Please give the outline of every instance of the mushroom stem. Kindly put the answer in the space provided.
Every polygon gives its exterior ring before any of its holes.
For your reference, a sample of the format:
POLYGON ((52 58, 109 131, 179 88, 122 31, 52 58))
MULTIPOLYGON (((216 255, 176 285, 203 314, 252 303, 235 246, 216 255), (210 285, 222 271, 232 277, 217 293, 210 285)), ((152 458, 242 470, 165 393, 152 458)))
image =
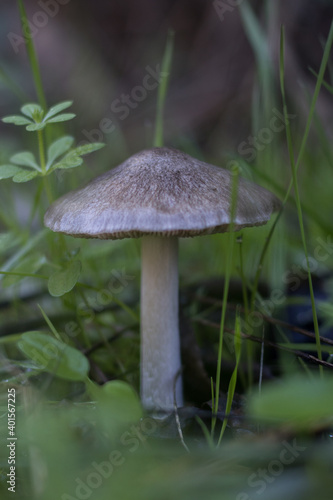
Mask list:
MULTIPOLYGON (((170 412, 174 407, 174 383, 181 368, 178 308, 178 237, 144 236, 142 240, 141 310, 141 397, 143 405, 146 409, 158 409, 170 412)), ((178 376, 176 384, 176 396, 177 406, 183 405, 181 376, 178 376)))

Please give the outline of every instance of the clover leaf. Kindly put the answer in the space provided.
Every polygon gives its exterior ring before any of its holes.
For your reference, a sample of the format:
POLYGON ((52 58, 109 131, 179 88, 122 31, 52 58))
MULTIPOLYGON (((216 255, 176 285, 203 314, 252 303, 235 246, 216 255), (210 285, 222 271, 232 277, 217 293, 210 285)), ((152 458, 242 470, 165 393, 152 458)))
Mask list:
POLYGON ((12 115, 2 118, 3 123, 10 123, 16 125, 21 125, 26 126, 26 130, 31 131, 36 131, 44 129, 48 123, 62 122, 70 120, 76 116, 74 113, 66 113, 58 114, 70 107, 73 103, 73 101, 64 101, 52 107, 45 113, 41 106, 35 103, 28 103, 21 107, 21 113, 25 116, 16 115, 12 115))
MULTIPOLYGON (((14 154, 10 159, 10 164, 0 165, 0 180, 12 178, 13 182, 20 183, 27 182, 39 176, 45 176, 57 169, 68 169, 76 167, 83 163, 82 155, 83 156, 104 147, 105 143, 88 143, 72 148, 74 142, 74 138, 70 136, 64 136, 57 139, 48 147, 46 159, 44 153, 44 143, 43 134, 39 134, 40 148, 39 164, 31 151, 24 151, 14 154)), ((47 124, 68 121, 76 116, 72 113, 62 113, 73 104, 73 101, 64 101, 53 106, 45 112, 40 104, 32 103, 28 103, 23 105, 20 110, 23 115, 13 115, 2 118, 3 123, 9 123, 21 126, 25 126, 27 131, 40 131, 45 128, 47 124)))

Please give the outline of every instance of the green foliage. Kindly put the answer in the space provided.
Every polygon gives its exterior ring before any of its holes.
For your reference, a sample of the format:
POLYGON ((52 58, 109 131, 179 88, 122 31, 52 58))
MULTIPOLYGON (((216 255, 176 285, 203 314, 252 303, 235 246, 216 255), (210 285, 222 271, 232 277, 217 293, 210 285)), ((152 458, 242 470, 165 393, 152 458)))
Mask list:
POLYGON ((22 116, 16 115, 4 117, 2 122, 22 126, 26 126, 26 130, 32 132, 37 132, 39 144, 39 164, 31 151, 25 151, 17 153, 10 158, 11 164, 0 165, 0 180, 11 178, 16 183, 25 183, 39 176, 46 176, 58 169, 70 169, 82 165, 83 161, 82 156, 89 154, 102 148, 104 143, 92 143, 72 148, 74 142, 74 138, 70 136, 63 136, 54 141, 48 148, 46 160, 44 156, 44 140, 42 134, 42 130, 49 124, 64 122, 70 120, 76 116, 72 113, 60 113, 72 105, 73 101, 66 101, 55 105, 45 112, 39 104, 31 103, 21 107, 22 116), (25 167, 20 169, 18 166, 25 167))
POLYGON ((29 181, 33 179, 38 176, 38 173, 34 171, 30 171, 22 170, 16 174, 15 175, 13 178, 13 181, 17 183, 24 183, 29 181))
POLYGON ((76 115, 72 113, 58 114, 62 111, 73 105, 73 101, 65 101, 52 107, 45 113, 43 109, 39 104, 33 103, 26 104, 20 108, 23 116, 17 115, 13 115, 2 118, 2 122, 21 126, 26 126, 26 130, 34 132, 45 128, 48 124, 67 121, 73 119, 76 115))
POLYGON ((5 232, 0 234, 0 256, 2 256, 6 251, 10 250, 18 243, 19 239, 15 233, 11 232, 5 232))
POLYGON ((0 180, 7 179, 13 177, 17 174, 23 171, 19 168, 13 165, 7 164, 9 165, 1 165, 0 168, 0 180))
MULTIPOLYGON (((86 145, 77 147, 73 149, 62 158, 60 162, 57 163, 51 167, 48 167, 49 171, 53 171, 57 169, 67 169, 77 167, 83 163, 81 156, 85 155, 98 150, 105 146, 103 143, 91 143, 86 145)), ((67 138, 63 138, 59 140, 65 139, 69 139, 67 138)))
POLYGON ((37 163, 34 155, 30 152, 20 152, 11 157, 10 160, 13 164, 18 165, 30 167, 37 170, 41 171, 41 170, 37 163))
POLYGON ((36 92, 39 102, 43 109, 46 109, 46 102, 38 60, 37 54, 34 45, 33 39, 33 35, 31 31, 31 25, 27 16, 23 0, 18 0, 18 4, 20 16, 22 31, 25 35, 24 39, 27 52, 34 81, 36 92))
POLYGON ((331 375, 323 378, 315 376, 308 379, 303 374, 290 378, 285 378, 281 380, 265 384, 260 394, 256 394, 251 396, 248 403, 248 413, 251 418, 259 419, 273 425, 280 424, 292 426, 295 430, 304 430, 317 427, 321 425, 332 425, 333 405, 332 397, 333 385, 333 379, 331 375))
POLYGON ((33 254, 28 255, 20 260, 18 265, 14 268, 13 268, 11 274, 5 275, 2 281, 2 286, 7 287, 19 282, 26 277, 25 274, 31 275, 39 271, 40 268, 47 262, 46 258, 42 253, 38 252, 34 252, 33 254))
POLYGON ((48 149, 47 162, 46 169, 48 170, 57 158, 58 158, 67 152, 72 146, 74 142, 74 138, 70 136, 63 136, 52 143, 48 149))
POLYGON ((116 380, 105 383, 102 387, 103 398, 109 399, 113 406, 113 414, 117 413, 120 418, 131 421, 140 419, 143 415, 143 410, 138 396, 131 385, 120 380, 116 380))
POLYGON ((160 83, 158 91, 158 95, 156 117, 154 144, 155 147, 159 147, 163 146, 163 114, 167 93, 171 68, 173 51, 174 39, 174 32, 170 29, 168 36, 164 54, 162 62, 162 69, 161 74, 163 78, 160 83))
MULTIPOLYGON (((293 143, 288 119, 286 121, 286 132, 292 176, 292 182, 290 186, 293 185, 295 193, 297 212, 306 264, 307 270, 312 311, 313 320, 316 338, 316 343, 318 358, 322 359, 320 336, 318 320, 314 294, 308 248, 305 233, 302 208, 300 198, 297 174, 298 167, 303 153, 302 147, 307 138, 310 128, 315 108, 316 99, 318 98, 320 88, 323 82, 324 75, 328 62, 329 56, 333 42, 333 24, 332 24, 325 48, 319 75, 317 81, 315 92, 313 98, 301 149, 296 164, 294 157, 293 143)), ((280 83, 285 117, 288 118, 287 109, 285 89, 284 78, 284 29, 282 26, 281 31, 280 62, 280 83)), ((318 366, 322 375, 323 373, 322 366, 318 366)))
POLYGON ((106 383, 101 387, 88 380, 87 387, 88 391, 91 396, 98 404, 102 420, 107 419, 104 425, 109 426, 128 425, 140 420, 143 415, 143 410, 138 396, 131 385, 121 380, 114 380, 106 383), (112 422, 110 422, 110 417, 112 414, 112 422))
MULTIPOLYGON (((237 208, 237 202, 239 179, 239 169, 236 165, 233 170, 232 185, 230 209, 230 219, 231 221, 228 236, 228 252, 226 264, 222 306, 220 328, 218 355, 216 375, 216 386, 213 411, 216 414, 219 408, 220 383, 221 375, 223 344, 224 330, 226 315, 229 286, 231 273, 232 261, 234 250, 235 241, 234 224, 237 208)), ((215 416, 212 421, 212 436, 214 432, 216 421, 215 416)))
POLYGON ((62 271, 58 271, 51 275, 48 281, 48 289, 50 294, 54 297, 59 297, 69 292, 73 289, 77 282, 81 273, 82 265, 79 260, 74 260, 67 265, 62 271))
POLYGON ((84 381, 89 371, 89 364, 87 358, 78 350, 46 334, 39 332, 26 332, 21 337, 17 344, 19 348, 27 358, 32 360, 36 364, 36 368, 41 371, 45 371, 63 379, 74 381, 84 381))
POLYGON ((237 311, 235 322, 235 327, 234 344, 236 363, 235 367, 231 376, 228 389, 227 402, 225 412, 227 416, 224 418, 218 442, 220 444, 227 425, 228 417, 227 417, 230 413, 235 392, 238 374, 239 364, 241 357, 241 349, 242 345, 241 336, 241 324, 239 312, 237 311))

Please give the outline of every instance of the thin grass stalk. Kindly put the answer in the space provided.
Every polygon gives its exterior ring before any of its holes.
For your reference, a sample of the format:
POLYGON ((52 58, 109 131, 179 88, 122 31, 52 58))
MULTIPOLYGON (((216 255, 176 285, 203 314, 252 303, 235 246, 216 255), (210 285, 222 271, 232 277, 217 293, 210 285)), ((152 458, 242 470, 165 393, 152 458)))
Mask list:
MULTIPOLYGON (((333 23, 332 21, 326 44, 314 92, 307 121, 295 167, 296 173, 304 153, 313 118, 317 101, 322 84, 323 86, 324 77, 330 54, 333 41, 333 23)), ((293 184, 293 179, 291 179, 290 183, 280 209, 268 235, 260 257, 254 281, 253 291, 251 297, 251 312, 254 308, 254 305, 256 294, 264 260, 276 226, 280 218, 284 208, 288 200, 293 184)))
POLYGON ((27 51, 35 85, 37 96, 40 104, 45 111, 47 109, 47 105, 40 72, 37 55, 35 49, 32 35, 23 0, 18 0, 19 11, 21 20, 22 30, 25 34, 24 38, 27 51))
MULTIPOLYGON (((287 118, 288 114, 287 109, 284 80, 284 27, 282 26, 281 31, 280 54, 280 83, 284 115, 286 119, 286 134, 289 154, 292 173, 292 177, 295 195, 299 223, 303 248, 305 256, 308 277, 312 311, 316 342, 317 354, 319 359, 322 360, 322 353, 318 320, 315 301, 309 258, 305 234, 304 224, 301 204, 297 176, 297 168, 294 159, 294 154, 291 133, 289 122, 287 118)), ((322 366, 319 366, 320 373, 323 374, 323 370, 322 366)))
POLYGON ((155 133, 154 142, 154 147, 162 147, 164 143, 163 132, 163 116, 165 104, 169 81, 173 50, 174 42, 174 32, 170 29, 168 36, 163 58, 160 76, 160 81, 158 91, 157 105, 156 118, 155 133))
POLYGON ((226 268, 224 285, 222 309, 220 327, 218 354, 216 378, 215 399, 213 409, 213 415, 211 432, 213 437, 216 423, 216 416, 219 406, 219 397, 221 372, 223 345, 223 337, 226 313, 231 270, 235 242, 234 227, 234 222, 236 214, 239 174, 239 168, 235 166, 232 173, 232 185, 230 209, 230 220, 231 220, 229 228, 228 237, 226 268))
POLYGON ((239 364, 241 356, 241 350, 242 342, 241 338, 240 315, 238 309, 237 311, 235 321, 235 325, 234 346, 235 350, 236 364, 229 382, 226 407, 225 413, 226 415, 224 418, 217 445, 219 447, 225 431, 227 425, 228 419, 229 414, 230 414, 236 387, 237 379, 239 364))

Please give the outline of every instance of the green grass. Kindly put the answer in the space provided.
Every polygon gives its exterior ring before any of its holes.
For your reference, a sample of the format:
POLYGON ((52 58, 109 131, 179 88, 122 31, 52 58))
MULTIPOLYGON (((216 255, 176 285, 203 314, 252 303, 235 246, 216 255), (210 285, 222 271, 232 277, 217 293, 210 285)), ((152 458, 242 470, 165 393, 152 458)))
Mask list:
POLYGON ((35 49, 32 35, 28 17, 27 16, 23 0, 18 0, 18 4, 21 22, 22 28, 23 33, 25 33, 25 43, 29 59, 30 64, 35 86, 37 96, 40 104, 45 111, 47 109, 47 105, 39 66, 38 59, 35 49))
POLYGON ((155 132, 154 143, 154 147, 162 147, 164 142, 163 133, 163 112, 164 110, 168 87, 171 72, 172 56, 174 44, 174 31, 169 31, 161 68, 161 79, 158 90, 158 94, 156 116, 155 132))
MULTIPOLYGON (((237 208, 238 185, 239 179, 239 170, 236 166, 233 171, 232 182, 232 195, 230 209, 230 218, 231 222, 228 234, 228 243, 227 256, 225 268, 225 277, 223 293, 223 298, 220 328, 218 352, 216 377, 215 380, 215 393, 213 409, 214 414, 217 414, 219 408, 220 396, 220 385, 222 365, 223 341, 225 323, 229 288, 232 265, 232 261, 235 243, 234 224, 237 208)), ((212 435, 214 435, 215 426, 216 424, 216 418, 214 417, 212 421, 212 435)), ((224 430, 224 426, 219 437, 221 440, 224 430)))

